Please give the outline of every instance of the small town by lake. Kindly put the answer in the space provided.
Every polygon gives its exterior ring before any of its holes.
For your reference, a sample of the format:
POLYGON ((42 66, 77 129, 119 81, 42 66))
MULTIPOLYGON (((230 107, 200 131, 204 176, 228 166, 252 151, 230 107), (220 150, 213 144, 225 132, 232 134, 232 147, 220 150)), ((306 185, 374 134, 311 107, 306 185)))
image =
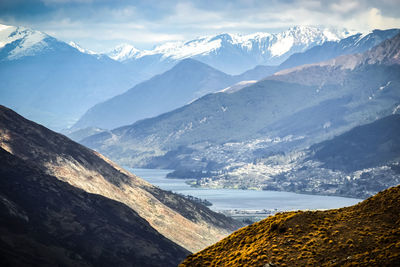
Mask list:
POLYGON ((217 211, 237 210, 240 211, 262 211, 260 210, 275 211, 310 210, 332 209, 355 205, 363 199, 359 199, 331 196, 327 196, 300 194, 288 192, 270 191, 243 190, 231 189, 212 189, 193 187, 187 184, 184 179, 178 179, 166 178, 166 175, 172 170, 146 169, 136 169, 128 169, 129 171, 155 185, 162 189, 171 191, 185 195, 190 195, 198 198, 205 199, 212 203, 211 209, 217 211))

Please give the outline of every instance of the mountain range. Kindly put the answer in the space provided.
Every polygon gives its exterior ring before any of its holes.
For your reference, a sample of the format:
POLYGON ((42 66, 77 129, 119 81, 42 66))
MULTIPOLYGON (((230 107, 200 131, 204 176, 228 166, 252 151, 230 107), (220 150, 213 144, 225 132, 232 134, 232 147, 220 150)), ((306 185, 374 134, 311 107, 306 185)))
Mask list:
MULTIPOLYGON (((90 134, 94 128, 111 129, 130 124, 136 121, 156 116, 187 104, 196 99, 206 94, 215 92, 239 82, 241 86, 248 85, 248 81, 253 81, 262 79, 289 66, 293 67, 317 62, 353 52, 364 52, 382 41, 393 37, 400 30, 388 30, 382 31, 376 30, 363 36, 359 34, 349 37, 338 42, 326 42, 302 53, 296 53, 291 56, 279 66, 258 66, 239 75, 229 75, 221 72, 205 64, 193 59, 185 59, 177 63, 173 68, 162 74, 158 75, 147 81, 141 83, 122 94, 97 105, 89 109, 71 129, 69 136, 73 137, 76 130, 88 128, 86 132, 90 134)), ((81 138, 75 140, 81 140, 83 136, 79 134, 81 138)))
POLYGON ((189 41, 181 42, 173 42, 160 45, 151 50, 140 51, 130 45, 120 45, 107 54, 112 58, 118 60, 130 66, 134 69, 141 69, 149 73, 155 74, 163 72, 173 66, 176 62, 186 58, 193 58, 219 70, 229 74, 236 75, 253 68, 258 65, 278 65, 288 58, 292 54, 298 52, 302 52, 316 45, 319 45, 327 41, 337 41, 351 34, 346 30, 300 26, 296 26, 277 34, 262 32, 246 35, 242 35, 226 33, 216 35, 201 37, 189 41))
MULTIPOLYGON (((400 69, 398 64, 400 35, 396 36, 361 54, 346 55, 327 61, 285 70, 249 86, 233 92, 226 91, 207 95, 183 107, 150 119, 139 121, 133 124, 86 138, 82 143, 98 150, 125 165, 178 169, 192 171, 223 171, 224 185, 230 185, 225 173, 235 176, 235 172, 243 166, 240 185, 245 187, 254 180, 244 166, 259 160, 268 162, 268 157, 281 153, 285 155, 303 149, 315 143, 326 140, 362 124, 368 123, 396 112, 400 102, 399 85, 400 69)), ((264 180, 270 180, 272 176, 281 174, 289 169, 291 165, 287 163, 282 166, 269 165, 264 162, 255 169, 259 172, 267 170, 264 180), (273 170, 268 174, 269 167, 273 170)), ((203 185, 218 186, 218 175, 204 180, 203 185)), ((258 181, 258 186, 262 187, 263 181, 258 181)))
MULTIPOLYGON (((152 50, 140 51, 129 45, 121 45, 107 55, 95 53, 72 42, 68 44, 44 33, 27 28, 1 25, 0 30, 0 69, 1 103, 14 109, 27 117, 58 131, 71 127, 86 111, 98 104, 124 92, 141 82, 172 68, 181 60, 187 58, 195 59, 217 69, 230 73, 245 73, 231 77, 232 83, 227 85, 222 83, 225 87, 244 80, 259 80, 283 68, 274 66, 256 66, 262 64, 280 64, 294 54, 325 43, 333 47, 343 38, 349 35, 348 31, 310 27, 293 27, 279 34, 261 33, 249 35, 222 34, 204 37, 181 43, 168 43, 157 47, 152 50)), ((379 34, 375 32, 373 37, 368 39, 376 41, 390 37, 386 31, 379 34)), ((178 101, 172 108, 185 104, 178 101)), ((217 90, 210 86, 206 93, 217 90)), ((367 48, 374 41, 369 41, 367 46, 359 46, 367 48)), ((160 114, 152 111, 150 117, 160 114)), ((127 124, 135 120, 122 120, 127 124)), ((119 123, 113 127, 124 125, 119 123)), ((85 125, 91 127, 96 127, 96 125, 85 125)), ((162 108, 161 112, 169 111, 162 108)))
POLYGON ((187 104, 208 93, 212 93, 235 83, 238 79, 217 70, 203 63, 192 59, 185 59, 176 64, 172 69, 165 72, 135 86, 124 93, 114 97, 89 109, 71 129, 80 129, 88 127, 94 127, 106 129, 110 129, 129 124, 139 120, 156 116, 187 104))
POLYGON ((41 32, 33 30, 28 28, 0 25, 0 94, 1 104, 11 107, 25 116, 51 128, 59 130, 71 126, 87 109, 98 103, 123 92, 136 83, 143 80, 140 74, 131 72, 126 66, 105 56, 94 54, 77 48, 41 32))
POLYGON ((213 212, 206 207, 174 193, 164 191, 152 185, 121 168, 100 154, 76 143, 67 138, 31 121, 27 120, 9 109, 1 106, 0 111, 0 147, 13 156, 28 163, 47 175, 46 179, 53 179, 48 176, 54 177, 68 185, 85 191, 90 194, 97 194, 114 201, 122 203, 125 207, 134 210, 130 213, 136 213, 153 227, 152 232, 156 231, 180 246, 190 251, 197 251, 213 243, 242 225, 237 222, 218 213, 213 212))

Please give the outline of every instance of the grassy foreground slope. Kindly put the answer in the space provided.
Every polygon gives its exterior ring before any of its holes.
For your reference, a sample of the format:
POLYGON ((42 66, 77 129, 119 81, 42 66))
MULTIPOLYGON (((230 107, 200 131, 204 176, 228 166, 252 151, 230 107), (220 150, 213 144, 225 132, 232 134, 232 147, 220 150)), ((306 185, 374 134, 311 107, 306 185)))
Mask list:
POLYGON ((395 266, 400 263, 400 185, 381 192, 374 196, 354 206, 339 209, 323 211, 304 211, 281 213, 239 230, 217 243, 198 253, 188 256, 180 266, 308 266, 395 266))

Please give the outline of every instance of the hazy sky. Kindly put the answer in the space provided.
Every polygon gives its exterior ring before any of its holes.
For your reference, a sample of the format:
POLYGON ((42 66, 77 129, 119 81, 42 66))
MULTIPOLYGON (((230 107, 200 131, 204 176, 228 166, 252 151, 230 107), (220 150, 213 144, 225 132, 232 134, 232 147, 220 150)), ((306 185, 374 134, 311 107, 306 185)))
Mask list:
POLYGON ((225 32, 246 34, 260 31, 275 32, 283 30, 295 25, 321 25, 347 28, 351 30, 366 31, 377 28, 383 29, 400 27, 400 0, 328 0, 324 1, 308 0, 283 0, 279 1, 243 0, 194 0, 190 1, 170 0, 63 0, 0 0, 0 23, 9 25, 26 26, 43 31, 65 41, 75 41, 84 47, 99 52, 107 50, 120 43, 126 42, 142 49, 149 49, 155 45, 168 41, 186 40, 200 36, 225 32))

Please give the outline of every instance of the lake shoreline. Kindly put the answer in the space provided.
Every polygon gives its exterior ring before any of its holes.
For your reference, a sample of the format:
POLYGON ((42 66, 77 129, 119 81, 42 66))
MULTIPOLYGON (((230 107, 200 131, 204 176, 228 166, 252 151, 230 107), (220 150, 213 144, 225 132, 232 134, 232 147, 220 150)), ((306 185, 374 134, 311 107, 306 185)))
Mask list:
POLYGON ((252 210, 277 209, 283 211, 288 210, 313 209, 325 209, 338 208, 346 206, 351 206, 363 200, 361 199, 351 198, 336 196, 328 196, 309 194, 302 194, 291 192, 241 189, 215 189, 192 187, 186 183, 184 179, 180 179, 166 178, 166 176, 171 170, 127 168, 131 172, 164 190, 168 190, 182 194, 189 195, 210 201, 214 205, 209 208, 216 210, 232 210, 236 209, 245 210, 252 210))

